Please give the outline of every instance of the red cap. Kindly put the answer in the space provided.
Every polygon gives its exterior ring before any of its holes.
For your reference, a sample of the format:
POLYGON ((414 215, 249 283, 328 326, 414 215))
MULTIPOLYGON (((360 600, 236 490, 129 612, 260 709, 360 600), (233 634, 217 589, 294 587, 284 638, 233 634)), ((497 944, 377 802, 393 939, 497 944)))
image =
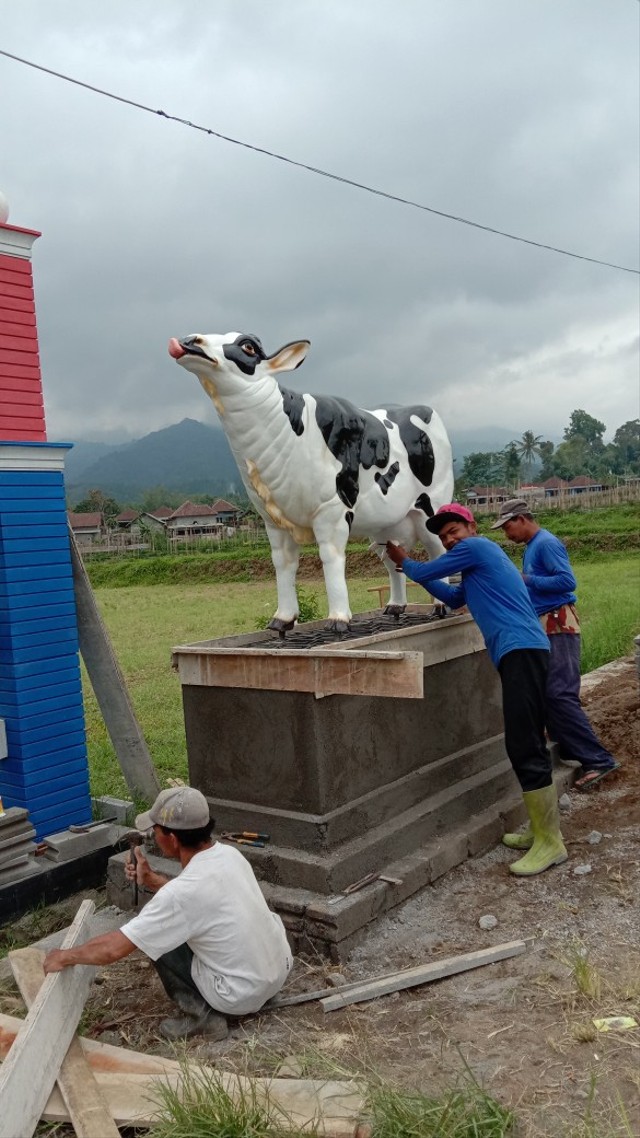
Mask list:
POLYGON ((437 535, 446 523, 453 521, 463 521, 467 523, 474 523, 475 519, 473 513, 464 505, 457 503, 449 503, 441 506, 432 517, 427 520, 426 524, 429 531, 437 535))

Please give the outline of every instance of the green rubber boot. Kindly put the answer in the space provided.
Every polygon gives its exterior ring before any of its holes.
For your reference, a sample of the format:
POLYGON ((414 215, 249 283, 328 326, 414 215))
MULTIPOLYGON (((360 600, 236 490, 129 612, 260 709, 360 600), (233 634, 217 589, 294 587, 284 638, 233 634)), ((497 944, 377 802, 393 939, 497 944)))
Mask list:
POLYGON ((509 848, 523 850, 527 850, 531 848, 534 842, 534 836, 530 824, 523 833, 507 832, 502 837, 502 843, 509 848))
POLYGON ((531 876, 536 875, 551 867, 562 863, 569 858, 560 831, 558 802, 556 788, 553 784, 540 790, 524 792, 523 797, 531 825, 534 841, 529 851, 520 859, 509 866, 510 872, 518 876, 531 876))

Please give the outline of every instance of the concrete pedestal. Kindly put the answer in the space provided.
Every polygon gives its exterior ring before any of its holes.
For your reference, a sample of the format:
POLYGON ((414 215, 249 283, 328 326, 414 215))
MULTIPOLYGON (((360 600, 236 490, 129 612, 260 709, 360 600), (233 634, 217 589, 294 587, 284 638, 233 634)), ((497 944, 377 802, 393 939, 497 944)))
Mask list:
POLYGON ((190 782, 208 797, 217 831, 267 831, 272 838, 263 849, 243 846, 268 897, 288 925, 295 945, 308 943, 338 959, 352 946, 361 928, 377 914, 395 905, 462 860, 497 843, 504 828, 521 819, 522 796, 503 747, 500 683, 476 625, 467 614, 434 621, 429 606, 411 606, 401 620, 375 613, 354 618, 352 639, 323 638, 321 622, 301 626, 281 642, 274 633, 257 633, 175 648, 174 659, 182 684, 190 782), (396 882, 375 881, 352 894, 342 892, 365 875, 382 873, 396 882))

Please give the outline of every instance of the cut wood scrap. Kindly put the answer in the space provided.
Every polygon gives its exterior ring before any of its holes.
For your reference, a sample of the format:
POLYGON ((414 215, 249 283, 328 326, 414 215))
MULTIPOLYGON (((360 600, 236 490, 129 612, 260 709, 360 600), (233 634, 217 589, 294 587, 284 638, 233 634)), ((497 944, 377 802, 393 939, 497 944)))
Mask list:
MULTIPOLYGON (((114 1118, 119 1125, 150 1125, 158 1118, 160 1097, 159 1086, 163 1084, 179 1089, 183 1078, 185 1066, 176 1061, 102 1043, 82 1037, 80 1043, 114 1118)), ((298 1130, 313 1119, 318 1122, 318 1134, 328 1138, 365 1138, 368 1129, 359 1120, 363 1110, 363 1099, 356 1084, 350 1080, 330 1081, 303 1079, 246 1079, 240 1076, 223 1074, 224 1085, 230 1094, 245 1095, 253 1087, 259 1100, 268 1101, 291 1119, 291 1125, 298 1130)), ((0 1015, 0 1054, 7 1053, 23 1021, 11 1016, 0 1015)), ((41 1116, 47 1121, 69 1121, 69 1116, 60 1093, 54 1089, 41 1116)), ((195 1075, 200 1069, 197 1063, 190 1063, 187 1068, 195 1075)))
MULTIPOLYGON (((75 1032, 93 976, 95 967, 69 968, 47 976, 0 1070, 0 1138, 31 1138, 54 1084, 63 1059, 75 1032)), ((89 921, 95 907, 93 901, 84 901, 62 945, 69 948, 86 940, 89 921)))
POLYGON ((345 986, 320 1001, 324 1011, 333 1011, 354 1003, 370 1000, 397 991, 427 983, 524 953, 527 949, 527 942, 519 940, 470 953, 448 958, 425 965, 421 965, 369 981, 364 982, 347 990, 345 986))
MULTIPOLYGON (((109 1107, 101 1092, 91 1068, 85 1056, 78 1037, 74 1035, 57 1075, 57 1083, 75 1131, 77 1138, 119 1138, 119 1132, 109 1107)), ((27 1007, 32 1006, 46 978, 43 968, 44 953, 35 948, 26 948, 9 952, 9 959, 16 982, 27 1007)))

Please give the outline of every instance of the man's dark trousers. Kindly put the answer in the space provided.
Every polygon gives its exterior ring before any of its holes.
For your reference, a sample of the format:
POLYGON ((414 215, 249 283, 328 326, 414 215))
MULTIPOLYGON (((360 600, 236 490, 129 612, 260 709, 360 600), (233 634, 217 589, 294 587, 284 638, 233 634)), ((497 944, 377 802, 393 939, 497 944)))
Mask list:
POLYGON ((502 684, 503 710, 505 733, 505 747, 523 792, 539 790, 552 784, 552 764, 545 738, 546 710, 546 688, 549 663, 549 653, 546 649, 529 648, 513 650, 502 657, 498 666, 502 684))

